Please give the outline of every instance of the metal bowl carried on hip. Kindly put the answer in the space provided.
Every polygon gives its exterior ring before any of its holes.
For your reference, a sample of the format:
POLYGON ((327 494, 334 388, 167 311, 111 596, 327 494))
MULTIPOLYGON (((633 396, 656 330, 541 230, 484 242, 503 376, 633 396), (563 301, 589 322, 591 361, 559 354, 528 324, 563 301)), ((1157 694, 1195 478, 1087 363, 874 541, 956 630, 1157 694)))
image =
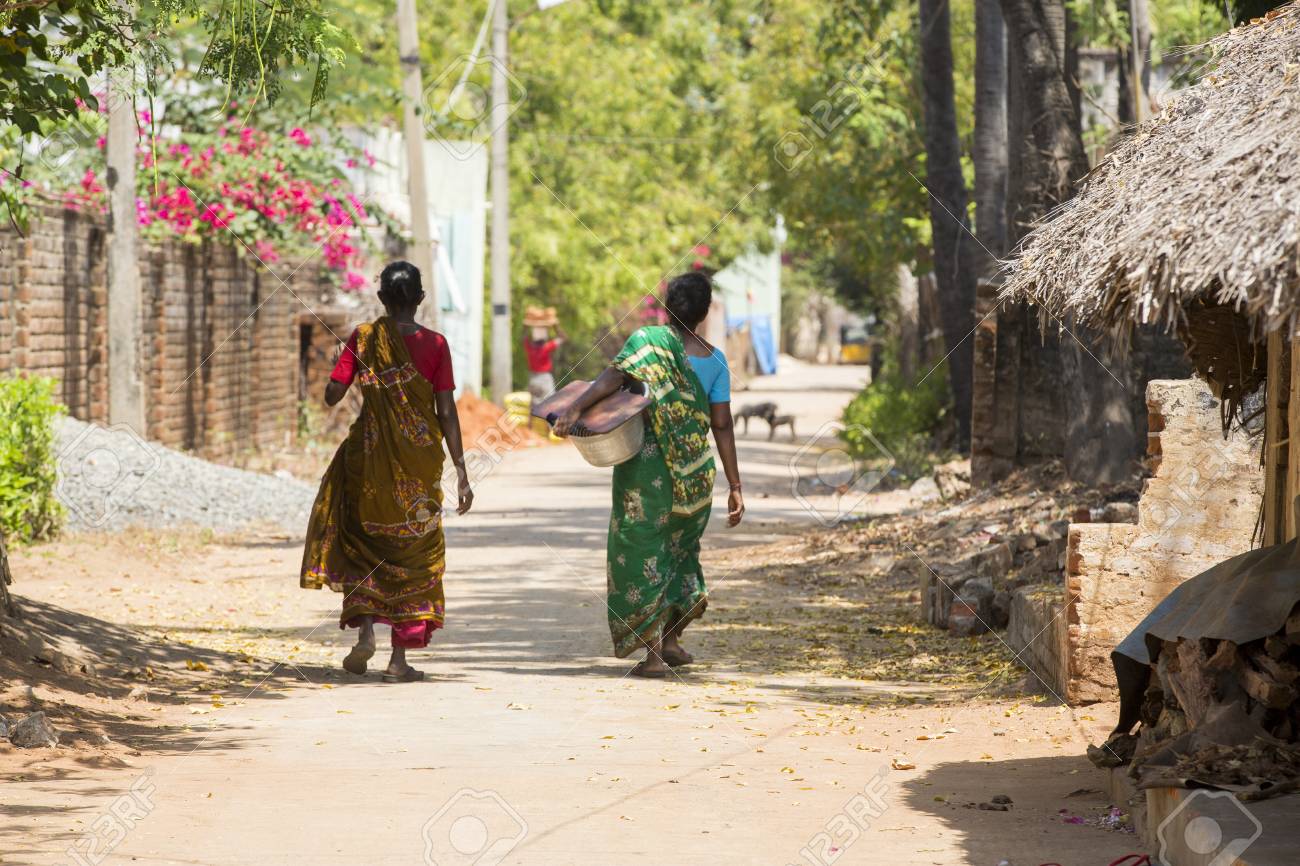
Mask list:
MULTIPOLYGON (((644 410, 650 406, 649 397, 627 390, 620 390, 598 402, 584 411, 568 435, 583 458, 593 466, 602 467, 614 466, 629 460, 639 452, 644 442, 645 432, 644 410)), ((553 424, 587 389, 591 383, 578 381, 571 383, 533 407, 533 414, 553 424)))

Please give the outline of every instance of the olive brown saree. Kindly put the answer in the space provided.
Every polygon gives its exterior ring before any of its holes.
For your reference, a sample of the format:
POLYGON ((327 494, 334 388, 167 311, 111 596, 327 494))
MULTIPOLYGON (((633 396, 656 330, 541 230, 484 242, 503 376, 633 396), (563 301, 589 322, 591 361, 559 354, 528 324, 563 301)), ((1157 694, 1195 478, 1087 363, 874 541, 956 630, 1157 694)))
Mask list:
POLYGON ((357 618, 367 616, 393 627, 394 646, 419 647, 426 645, 433 631, 442 626, 444 616, 443 575, 445 570, 441 478, 443 463, 442 433, 435 413, 433 386, 416 369, 396 323, 388 316, 358 329, 356 351, 364 405, 323 477, 310 519, 299 584, 304 588, 328 588, 343 593, 340 628, 356 624, 357 618))

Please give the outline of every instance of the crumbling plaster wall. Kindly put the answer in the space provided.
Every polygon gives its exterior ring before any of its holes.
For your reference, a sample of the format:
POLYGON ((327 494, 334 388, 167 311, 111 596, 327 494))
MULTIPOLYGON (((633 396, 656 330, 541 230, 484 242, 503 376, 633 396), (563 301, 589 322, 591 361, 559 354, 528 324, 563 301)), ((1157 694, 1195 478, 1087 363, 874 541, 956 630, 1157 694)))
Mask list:
POLYGON ((1055 679, 1066 686, 1063 697, 1072 704, 1114 699, 1116 687, 1109 653, 1174 587, 1219 562, 1250 549, 1263 494, 1263 474, 1259 459, 1260 440, 1239 430, 1223 438, 1219 403, 1201 380, 1152 380, 1146 389, 1149 415, 1148 454, 1154 474, 1146 482, 1139 503, 1137 524, 1074 524, 1070 527, 1067 552, 1064 659, 1055 679))

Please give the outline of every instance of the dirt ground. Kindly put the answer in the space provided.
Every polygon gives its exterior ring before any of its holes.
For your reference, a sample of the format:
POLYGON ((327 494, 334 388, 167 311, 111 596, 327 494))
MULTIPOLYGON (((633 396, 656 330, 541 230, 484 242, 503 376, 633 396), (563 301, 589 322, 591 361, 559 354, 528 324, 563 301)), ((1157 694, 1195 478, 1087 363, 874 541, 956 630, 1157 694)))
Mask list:
MULTIPOLYGON (((15 863, 230 863, 663 863, 764 862, 1104 866, 1140 845, 1112 819, 1100 776, 1082 755, 1113 723, 1114 706, 1073 710, 1032 689, 996 634, 954 640, 921 625, 913 585, 890 570, 868 537, 904 522, 886 515, 920 507, 901 493, 879 494, 861 508, 873 521, 837 529, 823 529, 787 481, 798 442, 769 442, 756 430, 741 443, 751 510, 743 527, 728 532, 717 517, 706 538, 710 612, 686 637, 700 662, 659 683, 625 678, 631 663, 610 658, 602 604, 608 479, 562 445, 515 452, 479 484, 476 511, 449 524, 448 628, 411 660, 430 674, 425 683, 397 686, 345 674, 336 667, 350 636, 337 628, 336 596, 296 588, 301 539, 275 535, 217 538, 201 531, 74 538, 17 552, 15 567, 26 618, 5 636, 0 707, 11 720, 28 709, 45 708, 64 735, 62 747, 24 751, 1 745, 0 863, 15 863), (983 808, 999 794, 1011 799, 1006 812, 983 808)), ((768 392, 807 415, 831 417, 856 383, 813 392, 796 381, 768 392)))

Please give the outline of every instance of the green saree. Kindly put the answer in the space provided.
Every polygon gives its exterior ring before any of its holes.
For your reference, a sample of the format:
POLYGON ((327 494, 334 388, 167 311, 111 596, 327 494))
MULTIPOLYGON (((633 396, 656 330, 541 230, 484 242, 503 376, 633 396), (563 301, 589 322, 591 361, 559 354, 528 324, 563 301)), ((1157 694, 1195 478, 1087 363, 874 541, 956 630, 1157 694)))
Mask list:
POLYGON ((394 646, 422 647, 444 620, 443 574, 445 570, 441 478, 443 462, 442 434, 434 408, 433 386, 416 369, 395 321, 385 316, 357 329, 358 380, 364 395, 364 406, 323 477, 310 519, 300 577, 302 588, 328 588, 343 593, 340 628, 365 615, 394 627, 394 646))
POLYGON ((615 654, 621 658, 655 643, 667 629, 682 625, 701 615, 708 604, 699 560, 700 540, 709 520, 715 470, 708 439, 710 424, 708 403, 700 382, 687 360, 681 340, 669 326, 647 326, 633 333, 612 365, 645 384, 652 400, 644 444, 638 455, 614 468, 612 513, 607 546, 607 607, 615 654))

